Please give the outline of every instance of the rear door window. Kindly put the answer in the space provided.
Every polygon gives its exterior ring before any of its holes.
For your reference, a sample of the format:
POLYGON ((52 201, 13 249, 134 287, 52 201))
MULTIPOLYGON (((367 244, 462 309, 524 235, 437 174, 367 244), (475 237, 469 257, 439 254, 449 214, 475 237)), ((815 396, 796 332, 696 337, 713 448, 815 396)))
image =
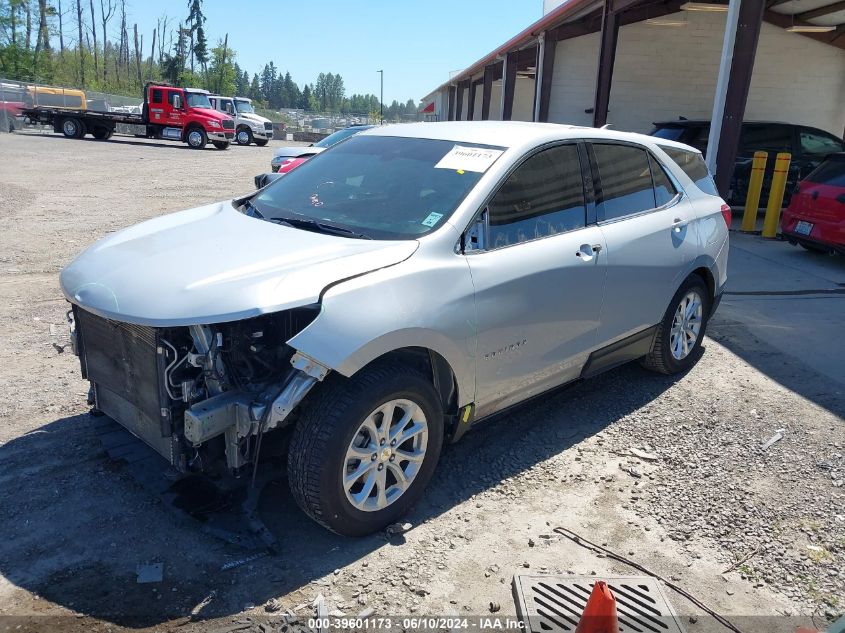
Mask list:
POLYGON ((712 177, 701 154, 666 145, 659 145, 660 148, 670 156, 684 172, 696 185, 703 192, 715 196, 719 195, 712 177))
POLYGON ((657 206, 648 155, 645 149, 626 145, 606 144, 595 144, 592 146, 598 170, 598 181, 596 189, 598 214, 601 220, 611 220, 653 209, 657 206))
POLYGON ((530 157, 509 176, 488 205, 490 247, 496 248, 536 239, 581 228, 586 225, 586 209, 581 168, 576 144, 569 144, 546 149, 530 157))
POLYGON ((653 156, 649 155, 655 194, 655 202, 657 207, 664 206, 673 200, 678 192, 671 180, 661 165, 653 156))
POLYGON ((802 154, 807 154, 819 156, 845 151, 845 143, 832 136, 816 131, 808 129, 801 129, 799 133, 800 146, 802 154))
POLYGON ((163 91, 160 89, 153 89, 152 94, 152 103, 157 104, 163 104, 163 91))
POLYGON ((742 127, 740 146, 740 154, 750 156, 756 151, 781 152, 793 152, 792 128, 785 125, 749 124, 742 127))
POLYGON ((845 159, 841 160, 828 160, 823 163, 806 177, 806 180, 813 183, 845 188, 845 159))

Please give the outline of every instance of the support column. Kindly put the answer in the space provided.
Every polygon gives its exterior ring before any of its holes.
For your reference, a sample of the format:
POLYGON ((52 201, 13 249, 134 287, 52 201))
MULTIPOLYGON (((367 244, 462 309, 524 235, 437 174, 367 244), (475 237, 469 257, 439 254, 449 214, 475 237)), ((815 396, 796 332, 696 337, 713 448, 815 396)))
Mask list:
POLYGON ((539 58, 539 65, 537 71, 537 76, 539 92, 535 120, 546 123, 549 119, 549 108, 552 85, 552 81, 554 74, 554 66, 556 46, 556 40, 552 38, 546 37, 542 46, 539 58))
POLYGON ((477 88, 477 83, 470 78, 470 83, 469 87, 468 96, 467 121, 472 121, 474 118, 475 111, 474 113, 477 88))
POLYGON ((455 111, 456 89, 454 85, 450 85, 448 89, 448 111, 447 120, 451 121, 455 119, 455 111))
POLYGON ((518 59, 518 51, 507 53, 504 64, 503 77, 502 100, 502 120, 511 120, 513 111, 513 107, 518 59))
POLYGON ((481 120, 488 120, 490 115, 490 105, 492 93, 492 88, 494 72, 494 65, 486 65, 484 70, 481 112, 481 120))
POLYGON ((602 12, 602 26, 600 38, 600 48, 593 116, 593 127, 600 127, 607 123, 610 95, 618 36, 619 23, 618 14, 612 10, 610 0, 605 0, 602 12))
POLYGON ((461 120, 463 106, 464 84, 462 81, 457 84, 457 94, 454 120, 461 120))
MULTIPOLYGON (((766 1, 762 0, 743 0, 739 3, 735 38, 728 82, 724 103, 724 111, 721 121, 712 120, 711 127, 719 124, 720 128, 717 152, 715 182, 720 193, 724 198, 728 195, 739 143, 740 132, 748 97, 756 52, 766 1)), ((708 146, 708 154, 714 151, 713 146, 708 146)))

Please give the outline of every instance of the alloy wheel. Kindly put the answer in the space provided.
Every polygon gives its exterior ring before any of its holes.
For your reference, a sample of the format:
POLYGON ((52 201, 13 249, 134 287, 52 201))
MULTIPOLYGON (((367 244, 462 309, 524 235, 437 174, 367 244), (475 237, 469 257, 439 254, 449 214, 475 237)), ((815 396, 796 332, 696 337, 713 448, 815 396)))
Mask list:
POLYGON ((428 423, 421 407, 409 399, 394 399, 380 406, 368 415, 360 425, 347 450, 341 475, 341 481, 347 500, 359 511, 370 512, 382 510, 396 501, 408 490, 421 468, 425 458, 429 432, 428 423))
POLYGON ((192 130, 188 135, 188 143, 194 147, 198 147, 202 142, 202 134, 196 130, 192 130))
POLYGON ((687 357, 697 343, 703 320, 703 303, 698 291, 690 290, 681 300, 675 312, 670 331, 670 349, 673 357, 677 360, 681 360, 687 357))

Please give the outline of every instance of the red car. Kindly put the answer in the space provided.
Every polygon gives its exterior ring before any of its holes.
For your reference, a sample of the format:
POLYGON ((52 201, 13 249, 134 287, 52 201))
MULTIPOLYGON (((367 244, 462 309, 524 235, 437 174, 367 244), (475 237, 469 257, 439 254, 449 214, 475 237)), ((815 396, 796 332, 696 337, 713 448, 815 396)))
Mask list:
POLYGON ((831 253, 835 251, 845 254, 845 153, 836 153, 828 156, 823 163, 800 182, 782 219, 782 233, 791 244, 799 244, 808 250, 831 253))

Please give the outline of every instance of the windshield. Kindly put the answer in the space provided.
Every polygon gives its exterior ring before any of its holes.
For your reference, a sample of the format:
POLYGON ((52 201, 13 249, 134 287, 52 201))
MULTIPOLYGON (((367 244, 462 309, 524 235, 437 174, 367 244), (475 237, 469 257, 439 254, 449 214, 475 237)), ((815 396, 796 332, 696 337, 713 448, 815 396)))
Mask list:
POLYGON ((289 218, 329 223, 375 239, 412 239, 434 230, 447 220, 458 205, 504 149, 485 146, 459 146, 453 141, 365 135, 355 137, 310 159, 258 193, 250 202, 265 219, 283 220, 289 218))
POLYGON ((207 95, 203 93, 186 92, 186 98, 188 107, 195 108, 202 108, 213 109, 207 95))
POLYGON ((327 148, 367 128, 360 127, 356 128, 347 128, 336 132, 326 137, 313 145, 316 147, 327 148))
POLYGON ((235 100, 235 106, 238 112, 245 113, 254 113, 255 111, 253 107, 250 102, 238 100, 235 100))

